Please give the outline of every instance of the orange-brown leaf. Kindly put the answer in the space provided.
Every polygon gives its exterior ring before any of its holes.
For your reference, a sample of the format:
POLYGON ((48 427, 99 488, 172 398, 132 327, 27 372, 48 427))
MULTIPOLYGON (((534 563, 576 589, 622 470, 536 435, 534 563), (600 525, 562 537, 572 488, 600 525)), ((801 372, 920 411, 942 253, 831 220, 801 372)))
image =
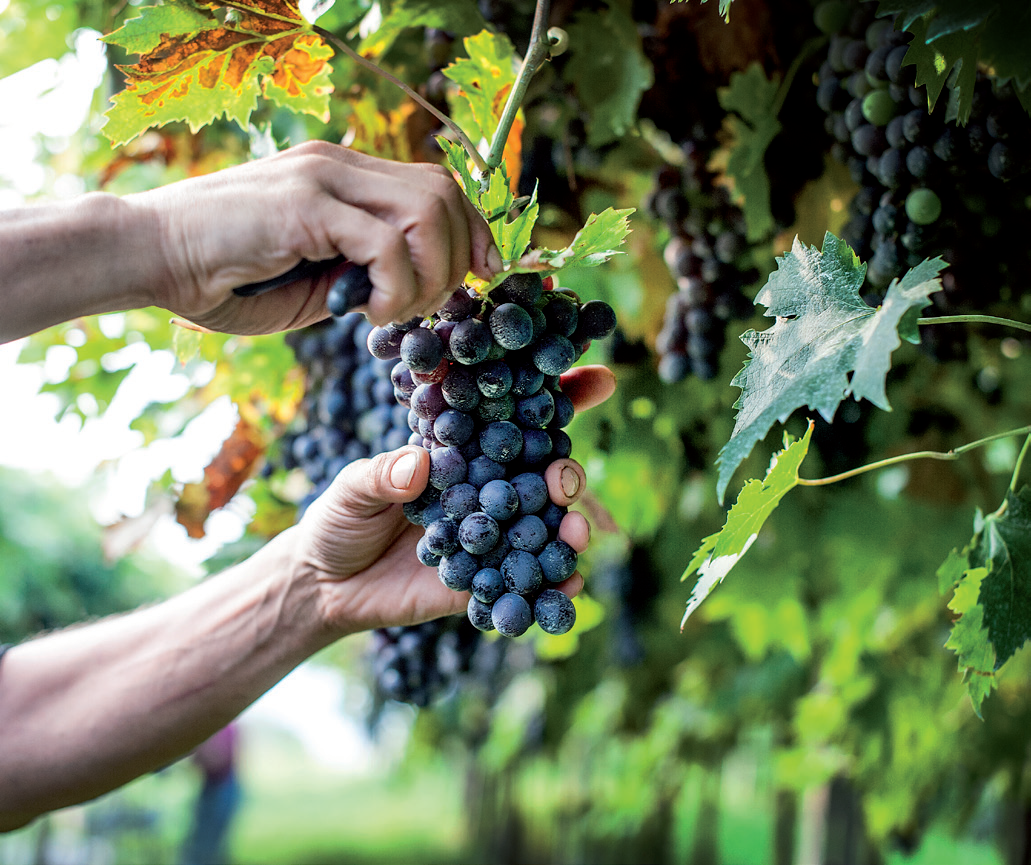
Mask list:
POLYGON ((209 515, 227 504, 252 473, 265 448, 265 443, 259 431, 244 420, 240 420, 233 432, 225 441, 219 451, 204 471, 204 478, 202 482, 185 485, 176 504, 176 520, 185 527, 190 537, 201 538, 205 535, 204 525, 209 515))

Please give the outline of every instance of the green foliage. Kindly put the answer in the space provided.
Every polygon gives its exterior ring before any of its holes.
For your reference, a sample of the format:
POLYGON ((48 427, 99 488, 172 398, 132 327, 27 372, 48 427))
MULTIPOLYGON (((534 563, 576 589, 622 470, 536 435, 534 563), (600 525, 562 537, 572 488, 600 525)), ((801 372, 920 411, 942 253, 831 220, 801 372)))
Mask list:
POLYGON ((1023 0, 991 0, 973 4, 965 0, 879 0, 878 15, 898 14, 897 28, 910 31, 914 37, 904 62, 917 67, 917 84, 927 84, 929 104, 932 108, 947 82, 950 90, 947 117, 965 124, 969 117, 977 65, 989 67, 999 82, 1012 81, 1025 107, 1031 95, 1027 88, 1031 82, 1031 7, 1023 0))
POLYGON ((1002 506, 989 516, 976 515, 974 537, 961 553, 953 552, 939 570, 939 587, 955 592, 949 606, 959 617, 954 623, 947 647, 956 652, 975 710, 980 714, 981 704, 996 683, 996 673, 1031 636, 1031 487, 1026 486, 1018 492, 1008 492, 1002 506))
POLYGON ((807 453, 813 430, 812 422, 801 439, 794 440, 785 433, 783 450, 774 454, 764 480, 750 480, 744 486, 735 504, 728 513, 726 524, 720 531, 705 538, 680 579, 685 579, 697 571, 699 576, 688 602, 681 624, 682 629, 691 614, 725 578, 728 573, 752 545, 762 527, 785 494, 796 486, 799 478, 799 468, 807 453))
POLYGON ((485 25, 475 0, 449 0, 443 3, 432 0, 402 0, 389 4, 383 19, 379 24, 358 46, 358 50, 363 56, 378 58, 387 52, 405 30, 412 28, 434 28, 447 31, 459 38, 480 32, 485 25))
POLYGON ((467 57, 457 59, 443 70, 444 74, 459 86, 460 90, 449 102, 453 119, 472 141, 490 139, 516 77, 516 56, 511 42, 506 35, 483 31, 464 40, 467 57))
POLYGON ((44 630, 67 626, 87 618, 128 610, 143 602, 161 596, 167 588, 167 571, 144 567, 139 560, 124 559, 114 563, 104 560, 100 531, 84 507, 80 493, 10 470, 0 470, 0 559, 3 577, 0 581, 0 642, 17 642, 44 630))
POLYGON ((830 421, 844 397, 865 398, 884 410, 891 410, 883 387, 892 352, 900 345, 900 335, 912 341, 916 336, 915 313, 929 304, 928 296, 941 288, 937 275, 945 264, 939 259, 924 261, 899 280, 893 281, 880 308, 869 307, 860 296, 866 269, 848 245, 828 232, 822 250, 804 246, 796 237, 791 252, 777 259, 778 267, 755 299, 767 307, 766 315, 776 318, 774 326, 760 333, 750 330, 740 337, 750 350, 749 358, 731 383, 743 390, 735 406, 739 410, 731 439, 720 453, 717 493, 721 502, 733 472, 778 419, 782 424, 797 408, 806 405, 830 421))
POLYGON ((222 116, 246 128, 260 96, 293 111, 329 119, 330 63, 333 52, 311 29, 292 0, 238 0, 229 5, 236 15, 219 18, 208 6, 185 0, 173 5, 142 7, 141 15, 105 37, 105 41, 142 56, 136 64, 125 68, 126 88, 114 96, 103 133, 116 144, 129 142, 148 128, 184 120, 194 132, 222 116))
POLYGON ((726 167, 726 173, 733 178, 735 190, 741 197, 747 228, 747 236, 750 241, 760 240, 774 230, 775 224, 770 207, 770 186, 764 163, 766 149, 782 128, 777 118, 779 81, 767 79, 760 63, 754 62, 745 71, 732 73, 728 86, 718 90, 719 101, 724 110, 735 113, 730 117, 730 128, 735 140, 726 167))
POLYGON ((651 63, 643 54, 641 40, 634 23, 620 6, 612 4, 601 12, 579 12, 567 29, 570 39, 570 58, 565 68, 565 79, 573 85, 585 112, 589 146, 600 146, 624 137, 634 124, 641 95, 654 83, 651 63))
POLYGON ((70 50, 70 39, 80 19, 79 10, 71 3, 56 4, 46 0, 12 0, 0 14, 0 78, 10 75, 44 59, 58 58, 70 50))

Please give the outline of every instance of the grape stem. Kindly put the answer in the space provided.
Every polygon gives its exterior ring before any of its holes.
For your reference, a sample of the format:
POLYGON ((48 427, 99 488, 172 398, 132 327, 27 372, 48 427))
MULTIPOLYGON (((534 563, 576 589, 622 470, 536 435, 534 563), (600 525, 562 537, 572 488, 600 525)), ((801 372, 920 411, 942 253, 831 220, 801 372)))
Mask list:
POLYGON ((868 472, 911 460, 928 459, 954 461, 967 452, 999 439, 1020 435, 1028 436, 1017 462, 1011 487, 1015 482, 1025 455, 1029 447, 1028 443, 1031 439, 1031 425, 988 436, 944 452, 934 451, 919 451, 879 460, 836 475, 815 479, 807 479, 799 478, 798 484, 802 486, 824 486, 868 472))
POLYGON ((317 25, 312 25, 312 29, 323 39, 330 43, 361 66, 378 75, 401 89, 418 104, 430 113, 449 129, 466 151, 480 172, 488 172, 488 165, 463 130, 449 117, 431 104, 407 84, 358 53, 344 41, 331 32, 317 25))
POLYGON ((550 14, 550 0, 537 0, 529 45, 516 79, 510 92, 492 140, 486 163, 488 170, 494 170, 501 164, 506 143, 517 113, 526 95, 531 79, 550 57, 551 41, 547 35, 548 21, 550 14))
POLYGON ((917 319, 917 325, 925 325, 959 323, 974 323, 993 324, 1012 327, 1031 333, 1031 324, 995 316, 975 314, 965 315, 937 316, 917 319))
POLYGON ((1016 461, 1009 488, 1011 492, 1016 492, 1017 484, 1021 471, 1024 460, 1031 445, 1031 434, 1029 434, 1024 443, 1016 461))

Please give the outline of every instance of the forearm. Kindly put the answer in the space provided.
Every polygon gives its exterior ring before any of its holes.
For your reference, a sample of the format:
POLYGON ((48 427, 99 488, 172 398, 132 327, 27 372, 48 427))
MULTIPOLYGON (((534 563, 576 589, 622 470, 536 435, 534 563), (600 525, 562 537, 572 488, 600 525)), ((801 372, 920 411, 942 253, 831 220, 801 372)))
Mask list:
POLYGON ((93 192, 68 201, 0 211, 0 342, 8 341, 76 317, 153 305, 160 285, 169 278, 163 270, 159 220, 154 211, 130 200, 93 192))
POLYGON ((6 655, 0 675, 0 831, 17 827, 45 811, 92 798, 181 756, 219 729, 307 657, 338 636, 325 627, 320 612, 317 585, 298 577, 289 531, 243 563, 162 604, 120 617, 64 631, 20 645, 6 655))

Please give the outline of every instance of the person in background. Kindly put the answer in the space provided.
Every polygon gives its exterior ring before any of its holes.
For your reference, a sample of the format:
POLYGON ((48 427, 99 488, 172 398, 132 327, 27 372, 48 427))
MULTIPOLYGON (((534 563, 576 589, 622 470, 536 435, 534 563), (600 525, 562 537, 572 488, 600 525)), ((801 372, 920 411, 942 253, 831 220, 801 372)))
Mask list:
MULTIPOLYGON (((429 453, 410 446, 348 465, 298 522, 245 561, 160 604, 30 640, 0 655, 0 832, 20 827, 44 812, 98 796, 195 749, 306 658, 342 637, 373 628, 422 622, 464 610, 468 596, 449 590, 414 554, 422 529, 406 522, 401 505, 418 497, 428 482, 429 453)), ((257 297, 241 298, 232 289, 283 274, 303 259, 321 261, 341 255, 368 268, 374 291, 363 310, 375 325, 434 312, 470 271, 487 280, 503 268, 488 227, 444 168, 378 160, 326 142, 309 142, 271 157, 123 198, 95 192, 64 202, 0 211, 0 343, 76 317, 156 305, 207 328, 244 335, 301 328, 327 317, 328 276, 303 279, 257 297)), ((614 377, 606 368, 587 366, 566 372, 562 385, 578 411, 600 403, 614 391, 614 377)), ((573 503, 586 487, 583 469, 571 459, 553 462, 545 474, 552 500, 561 506, 573 503)), ((590 536, 584 516, 570 511, 561 524, 560 537, 581 553, 590 536)), ((576 573, 558 587, 572 597, 583 585, 576 573)))
POLYGON ((241 788, 237 770, 237 759, 239 728, 235 722, 231 722, 202 743, 189 756, 202 774, 202 782, 194 806, 191 829, 183 847, 179 865, 226 865, 230 860, 228 852, 229 831, 241 801, 241 788))

